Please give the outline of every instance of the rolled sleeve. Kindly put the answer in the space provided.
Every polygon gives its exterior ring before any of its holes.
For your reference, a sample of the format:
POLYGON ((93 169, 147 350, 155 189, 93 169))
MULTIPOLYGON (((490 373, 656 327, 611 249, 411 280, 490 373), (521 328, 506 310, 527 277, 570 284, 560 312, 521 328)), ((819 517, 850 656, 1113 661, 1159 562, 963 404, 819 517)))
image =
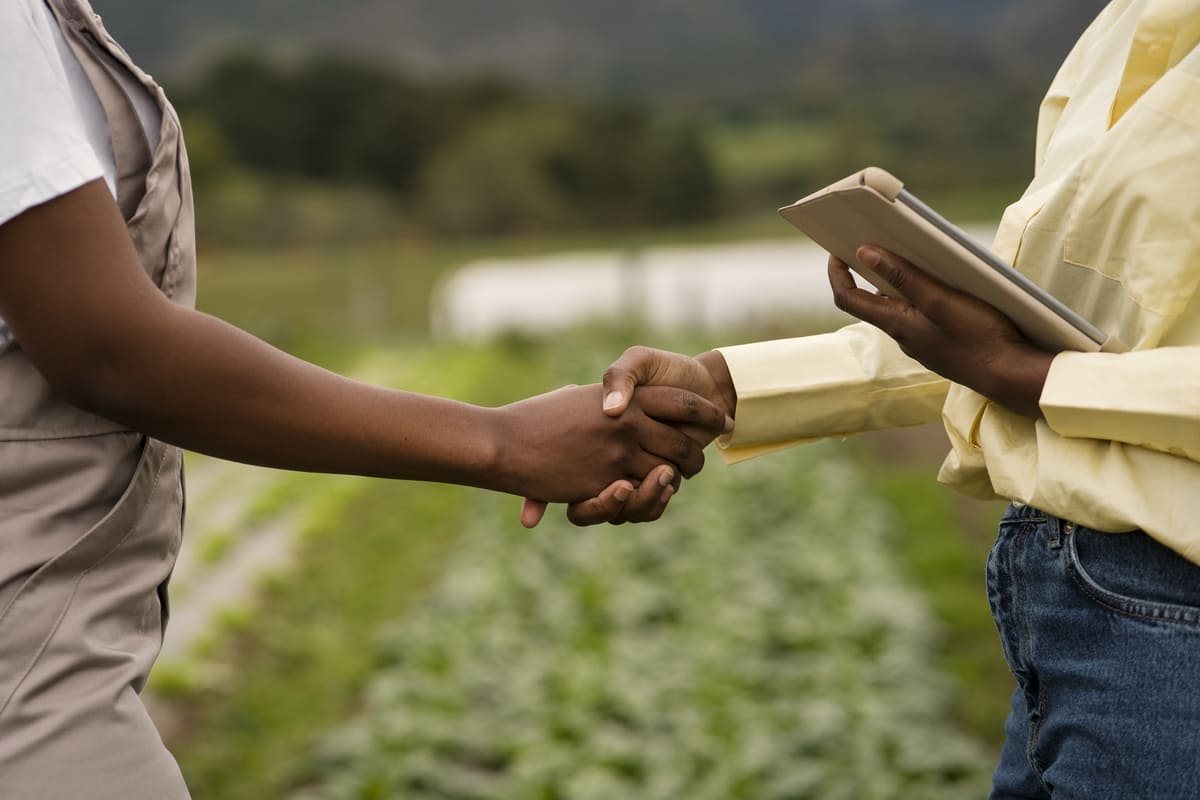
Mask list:
POLYGON ((721 348, 738 395, 736 429, 718 443, 725 460, 732 463, 816 438, 850 435, 866 431, 923 424, 938 420, 950 384, 903 354, 893 340, 869 325, 857 324, 829 334, 721 348))
POLYGON ((1120 354, 1064 353, 1055 358, 1039 403, 1047 423, 1053 431, 1064 437, 1106 440, 1141 446, 1200 462, 1200 347, 1175 347, 1120 354))

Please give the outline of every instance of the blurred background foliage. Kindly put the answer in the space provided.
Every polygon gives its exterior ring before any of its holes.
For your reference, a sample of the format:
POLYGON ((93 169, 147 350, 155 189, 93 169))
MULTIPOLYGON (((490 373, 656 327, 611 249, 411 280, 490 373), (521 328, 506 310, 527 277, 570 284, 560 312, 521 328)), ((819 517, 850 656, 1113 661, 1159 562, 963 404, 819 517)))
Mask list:
POLYGON ((344 1, 335 5, 303 1, 149 5, 142 0, 106 0, 101 10, 132 52, 162 71, 186 122, 201 207, 201 238, 216 244, 270 244, 417 233, 487 235, 648 227, 759 214, 870 163, 886 164, 924 195, 977 204, 992 213, 1031 177, 1031 152, 1038 99, 1073 38, 1101 5, 1097 0, 1067 0, 1055 4, 1000 0, 965 5, 938 0, 852 0, 848 2, 648 3, 529 0, 518 4, 344 1))
POLYGON ((294 65, 282 65, 245 51, 220 60, 199 81, 174 95, 185 118, 198 197, 205 203, 199 215, 202 236, 221 243, 249 243, 256 238, 269 243, 315 235, 303 208, 305 193, 275 192, 292 197, 268 219, 256 218, 249 209, 265 206, 253 194, 262 184, 329 191, 341 208, 326 209, 324 216, 352 237, 400 232, 402 226, 436 234, 485 235, 640 226, 709 220, 720 210, 721 187, 700 126, 693 120, 652 110, 635 102, 577 100, 536 94, 496 80, 416 83, 374 64, 328 55, 294 65))
MULTIPOLYGON (((932 482, 946 443, 936 428, 819 444, 740 469, 711 468, 693 482, 657 529, 576 531, 557 520, 533 535, 516 528, 516 502, 450 487, 247 472, 193 457, 187 547, 203 556, 180 602, 201 602, 207 583, 272 529, 285 528, 293 560, 217 616, 186 659, 160 666, 151 683, 152 709, 198 798, 705 798, 924 798, 981 796, 1011 689, 982 590, 982 566, 999 507, 959 501, 932 482)), ((201 252, 199 306, 296 354, 367 380, 494 405, 568 382, 592 382, 622 348, 636 342, 692 352, 718 344, 827 330, 834 322, 813 317, 706 334, 586 327, 546 340, 513 335, 473 346, 429 341, 429 294, 446 272, 478 259, 596 248, 633 253, 646 246, 792 235, 773 209, 872 162, 889 168, 955 220, 994 220, 1031 177, 1036 109, 1055 68, 1102 1, 1028 0, 369 0, 94 0, 117 39, 160 77, 182 114, 195 183, 201 252)))

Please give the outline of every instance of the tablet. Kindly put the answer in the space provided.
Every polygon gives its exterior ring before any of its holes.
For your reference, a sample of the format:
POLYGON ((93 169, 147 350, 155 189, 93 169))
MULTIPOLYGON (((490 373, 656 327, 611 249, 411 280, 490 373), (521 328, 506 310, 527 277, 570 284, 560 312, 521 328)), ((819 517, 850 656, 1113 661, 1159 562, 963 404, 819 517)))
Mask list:
POLYGON ((846 264, 886 295, 899 296, 897 291, 855 257, 861 244, 873 244, 895 253, 957 289, 978 297, 1006 314, 1033 343, 1054 353, 1063 350, 1121 352, 1127 349, 1120 341, 1104 332, 990 252, 904 188, 903 183, 882 168, 870 167, 779 210, 784 218, 846 264))

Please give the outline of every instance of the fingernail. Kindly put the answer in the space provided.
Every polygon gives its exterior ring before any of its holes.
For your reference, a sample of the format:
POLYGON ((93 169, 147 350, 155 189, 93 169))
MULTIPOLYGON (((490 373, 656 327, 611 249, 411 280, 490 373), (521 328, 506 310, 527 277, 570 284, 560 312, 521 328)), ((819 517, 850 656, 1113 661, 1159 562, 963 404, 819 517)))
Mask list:
POLYGON ((670 470, 667 470, 660 475, 659 482, 662 487, 670 487, 674 480, 674 472, 670 470))
POLYGON ((730 433, 734 430, 735 424, 734 418, 732 416, 726 415, 725 420, 725 424, 724 433, 730 433))
POLYGON ((664 504, 668 503, 675 493, 675 488, 672 486, 667 486, 663 491, 660 497, 660 503, 664 504))
POLYGON ((618 487, 614 492, 614 495, 619 502, 623 503, 627 501, 633 493, 633 488, 626 485, 618 487))
POLYGON ((608 394, 604 399, 603 406, 604 410, 610 410, 618 407, 621 405, 623 398, 623 394, 617 390, 608 394))
POLYGON ((856 255, 861 264, 872 269, 879 265, 881 260, 879 252, 871 248, 863 247, 857 251, 856 255))

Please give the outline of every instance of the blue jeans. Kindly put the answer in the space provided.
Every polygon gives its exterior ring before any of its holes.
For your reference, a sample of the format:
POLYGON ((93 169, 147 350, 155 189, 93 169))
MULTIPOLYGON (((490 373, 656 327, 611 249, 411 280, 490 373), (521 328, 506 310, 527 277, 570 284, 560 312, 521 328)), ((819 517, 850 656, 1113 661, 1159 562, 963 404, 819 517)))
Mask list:
POLYGON ((1018 682, 1006 726, 1006 740, 994 778, 992 799, 1037 798, 1044 800, 1118 800, 1200 798, 1200 568, 1142 533, 1108 534, 1081 527, 1026 506, 1006 512, 986 568, 989 598, 1007 660, 1018 682))

